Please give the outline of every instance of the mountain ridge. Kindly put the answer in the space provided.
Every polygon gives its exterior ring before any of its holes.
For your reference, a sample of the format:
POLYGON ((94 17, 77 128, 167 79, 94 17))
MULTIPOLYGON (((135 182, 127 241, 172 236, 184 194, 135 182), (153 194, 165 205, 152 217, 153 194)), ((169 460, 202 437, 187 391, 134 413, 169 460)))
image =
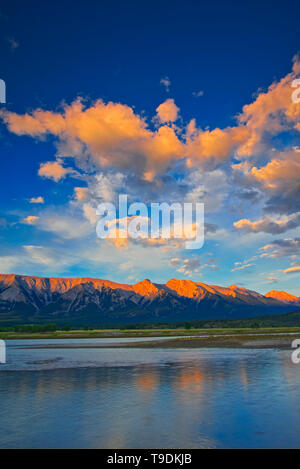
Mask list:
POLYGON ((264 295, 254 291, 234 285, 227 287, 207 284, 190 280, 173 278, 163 284, 153 282, 147 278, 134 284, 123 284, 108 280, 87 277, 77 278, 51 277, 43 277, 12 274, 0 274, 0 324, 54 321, 85 324, 100 324, 136 322, 150 322, 226 318, 249 317, 262 314, 279 314, 291 311, 300 305, 300 298, 285 292, 273 290, 264 295))

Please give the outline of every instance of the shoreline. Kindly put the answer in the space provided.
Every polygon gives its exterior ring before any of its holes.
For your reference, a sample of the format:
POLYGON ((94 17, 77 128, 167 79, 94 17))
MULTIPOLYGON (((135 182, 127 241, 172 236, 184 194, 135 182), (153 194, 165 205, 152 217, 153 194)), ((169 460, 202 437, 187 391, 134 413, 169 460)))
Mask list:
POLYGON ((77 330, 66 331, 58 330, 54 332, 0 332, 0 339, 5 340, 16 340, 65 339, 111 339, 150 338, 154 340, 156 338, 163 338, 168 339, 172 337, 183 338, 205 336, 209 337, 216 336, 234 335, 245 336, 253 335, 258 336, 270 336, 278 334, 282 335, 300 335, 300 327, 295 326, 279 327, 262 327, 257 329, 245 327, 212 328, 186 329, 129 329, 125 330, 107 329, 96 329, 91 331, 77 330))
POLYGON ((286 336, 278 336, 270 334, 246 335, 227 336, 209 337, 188 337, 168 338, 157 340, 134 342, 113 343, 103 344, 50 344, 24 345, 17 348, 22 349, 94 349, 92 348, 103 349, 112 348, 114 349, 119 348, 156 349, 154 348, 167 349, 188 348, 192 349, 199 348, 230 348, 253 349, 263 349, 267 348, 286 349, 291 349, 292 341, 296 338, 300 339, 300 333, 286 336))

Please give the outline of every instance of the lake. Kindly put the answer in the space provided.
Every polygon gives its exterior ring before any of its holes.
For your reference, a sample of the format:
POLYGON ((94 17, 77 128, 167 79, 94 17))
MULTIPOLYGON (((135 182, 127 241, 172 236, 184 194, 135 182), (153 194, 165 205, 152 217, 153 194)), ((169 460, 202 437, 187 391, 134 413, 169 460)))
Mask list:
POLYGON ((0 448, 279 448, 300 448, 299 420, 300 414, 300 366, 291 362, 291 351, 270 349, 174 349, 147 348, 27 349, 22 346, 36 344, 98 344, 102 341, 123 342, 117 339, 75 339, 63 340, 7 341, 7 363, 0 366, 0 417, 1 423, 0 448))

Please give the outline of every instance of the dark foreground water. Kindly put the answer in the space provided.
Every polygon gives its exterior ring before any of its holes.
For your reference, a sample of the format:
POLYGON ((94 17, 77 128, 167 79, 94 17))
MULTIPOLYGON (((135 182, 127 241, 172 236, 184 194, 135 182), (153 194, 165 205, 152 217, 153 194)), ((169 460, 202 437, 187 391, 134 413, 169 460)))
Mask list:
POLYGON ((231 448, 249 447, 268 448, 284 447, 291 448, 300 447, 299 421, 300 417, 300 366, 291 363, 291 351, 267 350, 203 349, 41 349, 32 350, 17 348, 21 341, 9 342, 6 365, 0 365, 0 447, 21 448, 231 448))

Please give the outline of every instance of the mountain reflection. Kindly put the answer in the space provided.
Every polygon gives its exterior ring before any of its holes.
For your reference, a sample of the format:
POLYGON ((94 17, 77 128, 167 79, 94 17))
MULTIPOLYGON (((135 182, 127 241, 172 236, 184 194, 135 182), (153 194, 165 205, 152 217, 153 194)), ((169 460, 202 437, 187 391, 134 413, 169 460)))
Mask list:
MULTIPOLYGON (((99 448, 155 448, 260 447, 298 447, 300 443, 298 432, 298 416, 300 412, 300 368, 291 363, 289 351, 263 350, 134 350, 96 350, 92 355, 86 351, 75 352, 77 364, 81 355, 88 364, 99 365, 58 369, 47 369, 0 372, 0 404, 1 426, 0 447, 99 448), (110 360, 115 363, 119 360, 120 366, 108 364, 110 360)), ((69 360, 71 351, 60 350, 59 354, 69 360)))

